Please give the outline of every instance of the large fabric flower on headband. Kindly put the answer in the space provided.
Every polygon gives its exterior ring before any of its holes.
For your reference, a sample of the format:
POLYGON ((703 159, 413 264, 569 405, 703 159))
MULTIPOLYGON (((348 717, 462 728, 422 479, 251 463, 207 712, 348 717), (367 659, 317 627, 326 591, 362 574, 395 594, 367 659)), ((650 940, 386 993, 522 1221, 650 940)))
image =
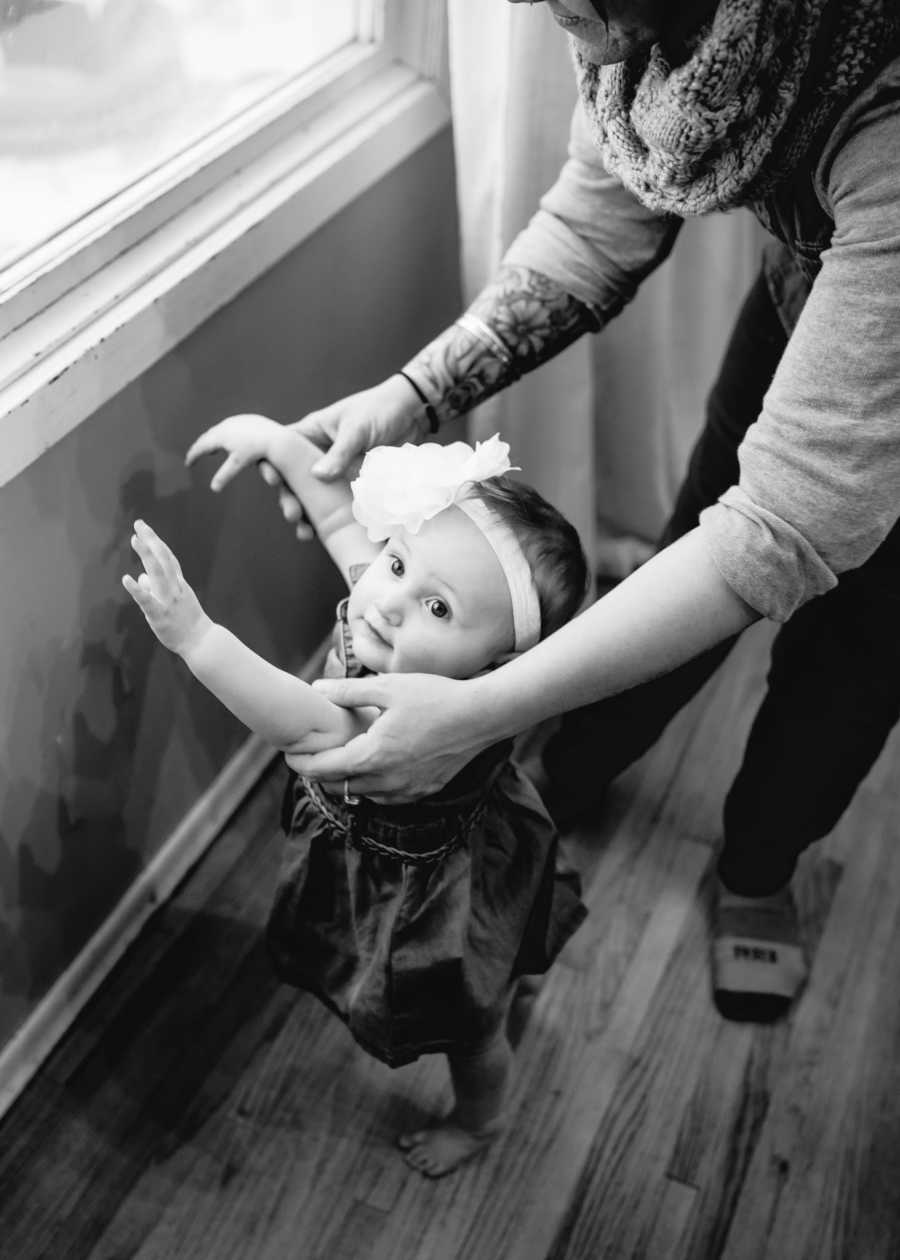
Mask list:
POLYGON ((386 539, 400 526, 415 535, 422 524, 465 496, 470 485, 510 471, 509 446, 496 434, 489 439, 472 446, 460 441, 445 446, 433 443, 375 447, 366 454, 358 476, 351 484, 354 517, 366 528, 370 541, 377 542, 386 539))

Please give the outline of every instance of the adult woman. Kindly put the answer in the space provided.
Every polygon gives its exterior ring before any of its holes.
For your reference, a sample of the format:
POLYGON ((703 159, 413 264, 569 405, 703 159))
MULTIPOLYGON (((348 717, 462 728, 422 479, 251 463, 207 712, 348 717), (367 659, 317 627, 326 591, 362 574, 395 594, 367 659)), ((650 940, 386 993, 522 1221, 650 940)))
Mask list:
POLYGON ((338 751, 297 763, 302 773, 347 783, 350 792, 411 796, 437 788, 482 746, 548 716, 575 708, 546 754, 552 796, 568 765, 597 785, 642 751, 723 658, 735 636, 761 615, 781 622, 769 685, 726 807, 715 983, 725 1013, 764 1018, 781 1010, 802 984, 803 964, 788 886, 799 852, 834 826, 900 713, 900 531, 896 530, 900 450, 900 20, 894 0, 683 0, 611 0, 603 6, 582 0, 546 0, 572 40, 580 96, 567 164, 530 225, 512 245, 497 276, 464 316, 387 382, 300 422, 328 450, 322 474, 339 472, 352 455, 378 442, 418 439, 613 317, 672 247, 683 216, 749 205, 776 239, 738 320, 677 505, 658 554, 602 601, 523 657, 484 678, 462 684, 410 677, 329 688, 338 703, 380 705, 387 710, 367 735, 338 751))

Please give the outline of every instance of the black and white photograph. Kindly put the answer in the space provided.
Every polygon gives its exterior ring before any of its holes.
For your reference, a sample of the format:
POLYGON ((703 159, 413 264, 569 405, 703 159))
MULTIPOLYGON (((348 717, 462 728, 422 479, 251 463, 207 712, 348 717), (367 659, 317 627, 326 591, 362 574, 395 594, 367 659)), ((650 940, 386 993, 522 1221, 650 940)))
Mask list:
POLYGON ((0 1260, 897 1260, 900 1255, 900 132, 900 0, 0 0, 0 1260))

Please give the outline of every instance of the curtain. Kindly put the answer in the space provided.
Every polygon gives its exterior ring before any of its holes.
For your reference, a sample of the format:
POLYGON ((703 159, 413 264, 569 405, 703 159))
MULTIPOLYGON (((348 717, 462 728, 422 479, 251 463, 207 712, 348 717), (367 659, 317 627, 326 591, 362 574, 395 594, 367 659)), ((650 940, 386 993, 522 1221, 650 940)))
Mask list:
MULTIPOLYGON (((469 436, 480 439, 500 430, 524 476, 573 520, 600 575, 623 576, 648 555, 672 505, 687 455, 701 423, 704 395, 712 381, 736 310, 757 269, 761 230, 749 214, 741 212, 686 223, 672 256, 642 287, 635 301, 597 337, 586 337, 472 414, 469 436)), ((449 44, 464 293, 469 302, 490 278, 511 240, 525 225, 564 162, 575 89, 567 42, 544 5, 513 5, 496 0, 449 0, 449 44)))

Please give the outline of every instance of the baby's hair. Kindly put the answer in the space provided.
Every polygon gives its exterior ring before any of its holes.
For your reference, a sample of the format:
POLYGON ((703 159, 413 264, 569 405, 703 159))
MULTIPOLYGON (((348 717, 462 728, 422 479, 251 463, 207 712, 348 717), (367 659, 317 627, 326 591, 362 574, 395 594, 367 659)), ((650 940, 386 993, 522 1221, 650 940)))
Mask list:
POLYGON ((469 493, 492 509, 513 530, 531 570, 539 601, 541 616, 541 638, 545 638, 566 623, 580 608, 587 587, 588 567, 578 533, 569 521, 533 488, 504 474, 474 484, 469 493))

